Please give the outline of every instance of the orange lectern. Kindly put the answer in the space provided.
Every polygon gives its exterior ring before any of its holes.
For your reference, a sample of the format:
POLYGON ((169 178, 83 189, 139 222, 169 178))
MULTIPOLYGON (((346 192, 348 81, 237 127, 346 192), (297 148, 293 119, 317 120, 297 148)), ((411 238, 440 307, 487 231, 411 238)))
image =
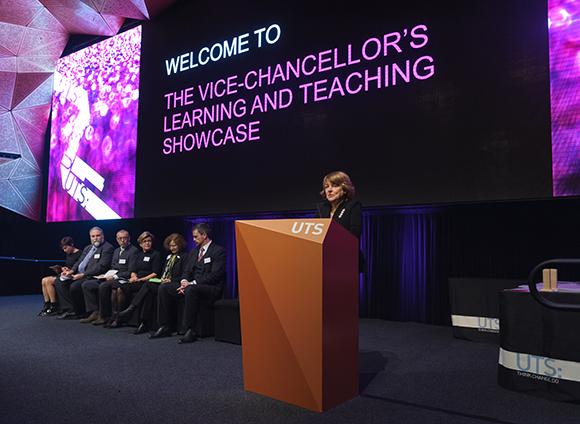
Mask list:
POLYGON ((275 220, 236 221, 236 240, 243 355, 244 387, 248 390, 319 412, 329 409, 358 395, 358 241, 351 233, 330 219, 275 220))

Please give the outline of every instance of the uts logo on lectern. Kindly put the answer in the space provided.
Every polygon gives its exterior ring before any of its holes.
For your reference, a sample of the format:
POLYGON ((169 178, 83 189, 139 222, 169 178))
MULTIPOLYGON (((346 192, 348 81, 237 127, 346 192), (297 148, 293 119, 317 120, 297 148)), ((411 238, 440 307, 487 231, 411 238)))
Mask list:
POLYGON ((292 226, 292 233, 297 234, 304 234, 318 235, 322 234, 324 228, 324 224, 320 223, 315 224, 310 222, 294 222, 292 226))

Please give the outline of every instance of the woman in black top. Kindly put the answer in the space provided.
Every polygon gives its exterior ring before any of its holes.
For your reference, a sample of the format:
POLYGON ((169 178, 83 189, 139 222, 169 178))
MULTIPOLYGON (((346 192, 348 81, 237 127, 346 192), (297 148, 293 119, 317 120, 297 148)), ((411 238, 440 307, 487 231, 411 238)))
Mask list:
MULTIPOLYGON (((44 306, 38 315, 41 316, 55 315, 58 311, 56 300, 56 292, 55 288, 56 276, 47 276, 42 278, 41 282, 44 301, 44 306)), ((69 236, 64 236, 60 242, 60 247, 66 255, 65 265, 61 267, 56 265, 51 268, 59 275, 63 272, 71 269, 81 256, 82 252, 74 246, 74 240, 69 236)))
MULTIPOLYGON (((118 283, 117 289, 113 292, 116 298, 113 304, 119 310, 123 309, 126 299, 134 293, 138 292, 146 281, 152 278, 157 278, 161 272, 161 257, 158 251, 153 250, 154 235, 145 230, 137 239, 138 243, 142 250, 138 253, 132 256, 129 262, 129 269, 131 276, 126 284, 118 283)), ((113 328, 119 327, 121 323, 115 319, 108 327, 113 328)))
POLYGON ((341 171, 335 171, 325 176, 323 180, 321 196, 326 200, 318 205, 319 218, 331 218, 340 224, 358 238, 360 238, 362 222, 361 213, 361 202, 354 200, 355 192, 355 188, 349 176, 345 173, 341 171))
MULTIPOLYGON (((355 188, 349 176, 345 173, 341 171, 336 171, 328 174, 323 178, 321 196, 326 200, 318 205, 318 213, 320 218, 331 218, 340 224, 360 240, 362 225, 362 219, 361 202, 354 200, 355 194, 355 188)), ((364 257, 359 248, 359 272, 364 272, 364 257)))
POLYGON ((156 298, 159 285, 171 282, 178 282, 182 276, 184 264, 187 256, 187 252, 185 252, 186 242, 183 236, 174 232, 165 238, 164 243, 165 249, 170 252, 165 261, 160 279, 154 279, 154 281, 146 281, 141 287, 137 295, 135 295, 128 308, 119 313, 117 320, 117 324, 127 322, 136 309, 142 304, 143 305, 140 312, 140 324, 134 334, 142 334, 148 331, 155 325, 154 308, 156 298))

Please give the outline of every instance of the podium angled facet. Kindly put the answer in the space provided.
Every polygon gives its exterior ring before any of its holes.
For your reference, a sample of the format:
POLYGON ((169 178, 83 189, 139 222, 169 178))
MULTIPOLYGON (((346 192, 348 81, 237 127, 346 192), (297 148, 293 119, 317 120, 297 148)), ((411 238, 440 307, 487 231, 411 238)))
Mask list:
POLYGON ((358 240, 339 224, 329 219, 272 220, 236 221, 236 242, 242 337, 244 389, 316 411, 327 410, 358 395, 358 240))

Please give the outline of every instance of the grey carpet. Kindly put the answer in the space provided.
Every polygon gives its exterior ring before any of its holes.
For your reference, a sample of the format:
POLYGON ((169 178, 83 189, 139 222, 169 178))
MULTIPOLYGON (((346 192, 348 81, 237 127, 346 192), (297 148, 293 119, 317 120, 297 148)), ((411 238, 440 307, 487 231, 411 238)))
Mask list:
POLYGON ((110 330, 68 321, 36 317, 42 301, 38 296, 0 297, 0 423, 221 423, 458 423, 580 423, 580 405, 559 403, 504 390, 496 384, 498 348, 494 345, 457 340, 452 337, 450 328, 418 324, 361 319, 360 328, 360 396, 323 414, 311 412, 243 390, 241 355, 241 347, 208 339, 189 345, 178 345, 176 337, 157 340, 132 335, 132 327, 110 330))

